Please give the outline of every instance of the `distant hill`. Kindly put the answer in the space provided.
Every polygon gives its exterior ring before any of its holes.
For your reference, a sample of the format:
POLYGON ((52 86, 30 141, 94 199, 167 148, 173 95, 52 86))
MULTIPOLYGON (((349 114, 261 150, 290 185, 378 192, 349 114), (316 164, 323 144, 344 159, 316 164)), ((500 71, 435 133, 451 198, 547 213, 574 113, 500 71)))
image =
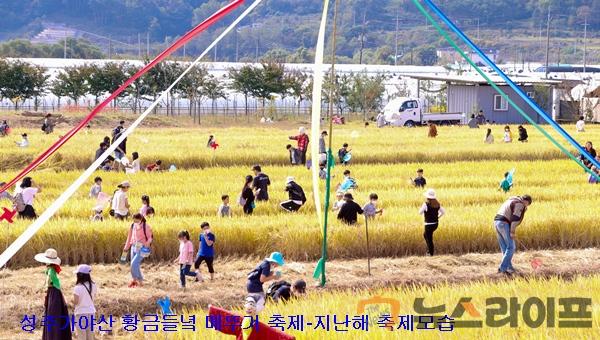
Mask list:
MULTIPOLYGON (((145 46, 147 36, 154 46, 170 41, 204 19, 228 1, 208 0, 41 0, 34 1, 3 0, 0 4, 0 12, 3 16, 0 34, 2 40, 21 38, 31 39, 50 26, 63 25, 71 29, 93 33, 135 46, 122 53, 130 53, 145 46)), ((581 36, 586 17, 590 33, 600 29, 600 0, 441 0, 435 2, 471 35, 479 38, 481 44, 502 50, 509 57, 516 41, 520 48, 526 47, 531 59, 539 59, 545 48, 539 44, 540 34, 545 35, 548 1, 553 18, 552 35, 566 39, 581 36)), ((404 62, 415 61, 416 55, 426 48, 442 46, 439 37, 431 28, 427 29, 425 20, 410 0, 341 0, 338 47, 338 53, 345 62, 364 62, 393 63, 398 40, 398 58, 404 62)), ((265 57, 290 61, 307 61, 311 59, 311 49, 315 43, 319 17, 323 0, 265 0, 234 35, 227 38, 217 50, 218 60, 252 60, 265 57)), ((187 47, 190 53, 196 52, 199 46, 205 47, 216 33, 214 29, 187 47)), ((570 51, 567 45, 563 50, 563 58, 577 60, 578 51, 570 51)), ((234 14, 217 25, 217 30, 233 20, 234 14)), ((126 48, 117 44, 113 49, 126 48)))

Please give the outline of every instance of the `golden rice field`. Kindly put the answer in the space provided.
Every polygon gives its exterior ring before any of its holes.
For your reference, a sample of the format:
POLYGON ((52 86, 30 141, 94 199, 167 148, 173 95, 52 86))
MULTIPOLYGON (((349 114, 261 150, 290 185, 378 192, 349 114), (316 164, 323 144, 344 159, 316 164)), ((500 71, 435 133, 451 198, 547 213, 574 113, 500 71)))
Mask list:
MULTIPOLYGON (((494 126, 493 130, 497 143, 493 145, 482 145, 485 129, 470 130, 465 127, 440 127, 438 139, 427 139, 427 129, 413 129, 395 128, 377 129, 372 125, 367 128, 357 123, 343 126, 336 126, 333 143, 334 151, 346 142, 355 150, 353 163, 358 164, 389 164, 423 162, 491 161, 496 160, 525 161, 563 159, 562 153, 533 128, 529 126, 530 142, 514 147, 500 143, 503 126, 494 126)), ((170 164, 176 164, 179 168, 196 169, 214 166, 224 167, 250 165, 257 162, 273 165, 286 165, 288 158, 285 146, 289 142, 286 137, 296 133, 298 124, 285 123, 285 127, 277 125, 269 126, 255 124, 244 127, 183 128, 139 129, 128 141, 128 152, 138 151, 146 164, 159 158, 170 164), (215 152, 205 147, 210 134, 214 134, 221 147, 215 152)), ((59 129, 52 135, 45 135, 38 129, 15 128, 11 137, 0 139, 0 170, 21 169, 50 145, 65 131, 59 129), (28 133, 31 145, 28 149, 18 149, 13 144, 23 132, 28 133)), ((88 168, 95 151, 104 136, 110 136, 110 130, 92 129, 90 133, 80 133, 62 148, 45 166, 64 170, 88 168)), ((588 140, 600 140, 600 126, 590 126, 585 134, 575 135, 574 126, 565 126, 566 130, 582 143, 588 140)), ((517 126, 512 126, 513 134, 517 139, 517 126)), ((552 136, 558 138, 558 134, 550 131, 552 136)))
MULTIPOLYGON (((314 326, 307 326, 303 332, 292 329, 286 331, 300 339, 397 339, 401 338, 420 339, 593 339, 600 338, 600 276, 587 278, 577 278, 572 281, 564 281, 558 278, 525 280, 519 279, 492 284, 484 282, 459 285, 439 285, 434 288, 416 287, 338 292, 325 292, 317 294, 285 304, 268 304, 265 310, 260 314, 259 319, 266 323, 275 315, 281 315, 285 321, 284 327, 289 327, 290 316, 303 315, 305 322, 312 322, 314 326), (415 315, 414 301, 418 298, 424 298, 424 305, 430 307, 445 305, 444 312, 439 313, 440 317, 452 314, 461 298, 466 297, 472 298, 471 302, 479 316, 472 316, 466 312, 460 317, 454 317, 455 327, 459 321, 482 321, 482 328, 455 328, 451 331, 440 332, 439 327, 445 327, 440 324, 433 330, 416 329, 416 322, 413 331, 397 329, 399 322, 395 324, 396 330, 392 331, 380 327, 377 323, 380 314, 390 313, 390 308, 382 304, 367 307, 364 314, 368 314, 371 324, 368 331, 353 329, 352 322, 348 328, 339 320, 344 320, 347 314, 351 320, 354 316, 363 315, 357 311, 358 302, 375 297, 392 298, 400 303, 400 315, 415 315), (560 299, 574 297, 591 299, 591 304, 586 309, 585 317, 574 319, 567 319, 564 313, 564 307, 560 305, 560 299), (336 315, 339 325, 330 322, 330 330, 326 331, 314 325, 318 315, 323 317, 336 315), (563 322, 568 320, 577 321, 588 320, 590 328, 565 328, 563 322), (496 320, 508 318, 517 324, 513 328, 509 325, 492 327, 487 320, 492 318, 496 320), (497 297, 506 299, 506 312, 493 313, 502 307, 487 300, 497 297), (510 298, 520 305, 509 314, 510 298), (538 305, 527 302, 531 297, 541 300, 538 305), (548 298, 555 303, 555 308, 549 308, 548 298), (548 326, 548 320, 554 320, 554 327, 548 326), (335 331, 336 325, 339 330, 348 329, 348 332, 335 331)), ((214 330, 207 330, 204 322, 206 310, 189 311, 201 321, 196 333, 182 330, 171 338, 177 339, 227 339, 214 330)), ((156 340, 164 338, 165 333, 153 336, 156 340)))
MULTIPOLYGON (((353 124, 335 127, 334 148, 346 141, 350 143, 356 163, 349 166, 360 186, 354 197, 363 205, 372 191, 378 193, 385 214, 370 224, 371 256, 386 257, 425 254, 425 246, 422 237, 422 217, 416 213, 423 200, 422 191, 407 184, 416 169, 423 167, 430 188, 435 188, 447 213, 435 235, 437 253, 497 252, 497 245, 492 220, 499 206, 507 196, 496 189, 505 171, 516 168, 514 195, 527 193, 533 196, 534 203, 518 232, 519 246, 531 249, 595 247, 600 244, 600 229, 595 208, 600 202, 598 187, 587 184, 587 177, 578 166, 564 157, 538 133, 530 129, 530 143, 484 145, 482 139, 485 131, 454 127, 440 127, 440 137, 434 140, 426 138, 426 129, 379 129, 353 124)), ((149 194, 158 215, 149 221, 156 234, 152 261, 173 259, 178 251, 176 232, 187 228, 197 238, 200 222, 210 221, 218 238, 217 253, 222 256, 260 256, 279 249, 290 259, 313 260, 320 256, 321 233, 311 200, 298 214, 288 214, 279 210, 277 203, 285 199, 284 185, 286 176, 294 175, 309 195, 312 191, 311 173, 304 168, 285 166, 287 137, 295 132, 295 128, 253 127, 246 128, 180 129, 140 129, 130 139, 128 151, 140 151, 143 165, 158 158, 184 169, 171 173, 129 175, 99 172, 104 179, 104 191, 110 193, 121 180, 128 179, 133 185, 129 196, 134 209, 140 208, 139 196, 149 194), (245 217, 235 202, 251 164, 260 163, 272 180, 270 204, 259 204, 253 216, 245 217), (221 194, 230 194, 234 210, 234 219, 218 219, 216 213, 221 194), (204 146, 209 134, 214 134, 221 146, 216 153, 204 146)), ((86 197, 91 179, 11 261, 13 267, 32 265, 32 255, 49 246, 59 249, 65 262, 73 264, 84 262, 116 262, 125 239, 128 225, 108 218, 102 223, 90 223, 89 219, 94 202, 86 197)), ((61 151, 62 159, 52 159, 46 168, 35 172, 32 177, 45 188, 35 202, 39 214, 81 173, 65 169, 82 168, 89 163, 99 140, 105 133, 94 130, 91 134, 78 136, 61 151)), ((366 256, 363 225, 359 228, 340 225, 334 220, 330 229, 329 254, 331 258, 362 258, 366 256)), ((11 163, 16 154, 28 160, 57 136, 42 136, 34 132, 31 137, 32 149, 18 150, 12 144, 12 137, 0 139, 0 155, 3 159, 0 180, 16 174, 18 162, 11 163)), ((1 225, 0 246, 5 248, 28 224, 19 220, 13 225, 1 225)), ((600 140, 600 127, 588 127, 588 132, 575 136, 580 140, 600 140)), ((336 166, 334 183, 340 182, 344 167, 336 166)), ((502 127, 496 126, 494 130, 498 141, 502 127)))

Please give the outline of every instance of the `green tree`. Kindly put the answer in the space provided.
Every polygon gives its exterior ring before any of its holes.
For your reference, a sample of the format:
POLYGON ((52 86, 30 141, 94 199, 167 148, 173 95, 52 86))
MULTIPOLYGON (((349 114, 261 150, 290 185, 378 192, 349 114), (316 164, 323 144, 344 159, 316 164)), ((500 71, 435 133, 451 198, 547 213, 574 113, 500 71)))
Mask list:
POLYGON ((258 72, 256 68, 250 65, 246 65, 238 69, 233 69, 233 68, 229 70, 229 78, 231 81, 230 88, 235 91, 244 95, 245 103, 245 114, 248 115, 248 99, 252 94, 257 82, 259 81, 258 72))
POLYGON ((217 102, 217 100, 221 98, 226 99, 225 88, 223 84, 214 76, 210 75, 205 80, 203 86, 205 95, 210 99, 211 99, 211 103, 212 113, 215 114, 217 102))
POLYGON ((365 122, 368 118, 368 113, 378 110, 380 108, 383 95, 385 91, 384 80, 384 76, 379 75, 371 77, 364 73, 360 73, 351 76, 351 83, 350 90, 347 97, 347 103, 350 109, 356 112, 362 112, 365 122))
POLYGON ((78 66, 68 67, 63 70, 57 75, 56 80, 53 84, 53 87, 58 87, 57 91, 63 93, 67 97, 71 98, 77 106, 79 99, 89 93, 89 86, 88 81, 91 68, 87 65, 78 66))
POLYGON ((427 66, 431 66, 436 64, 438 60, 437 51, 435 47, 431 46, 425 46, 427 47, 420 48, 417 53, 417 55, 421 65, 427 66))
POLYGON ((196 66, 190 71, 186 77, 184 77, 178 86, 178 90, 181 94, 181 95, 189 100, 189 115, 194 117, 194 123, 196 120, 198 106, 203 96, 203 88, 205 84, 208 73, 206 67, 200 66, 196 66))
MULTIPOLYGON (((20 103, 24 103, 27 99, 36 98, 44 93, 46 84, 48 77, 45 73, 46 69, 20 61, 8 61, 0 60, 0 97, 9 99, 14 105, 16 111, 20 103)), ((35 102, 37 107, 37 99, 35 102)))
POLYGON ((300 110, 302 102, 305 97, 306 91, 306 87, 309 86, 308 77, 306 73, 297 70, 293 70, 295 71, 288 72, 285 77, 288 88, 294 98, 297 98, 297 112, 300 116, 300 110))

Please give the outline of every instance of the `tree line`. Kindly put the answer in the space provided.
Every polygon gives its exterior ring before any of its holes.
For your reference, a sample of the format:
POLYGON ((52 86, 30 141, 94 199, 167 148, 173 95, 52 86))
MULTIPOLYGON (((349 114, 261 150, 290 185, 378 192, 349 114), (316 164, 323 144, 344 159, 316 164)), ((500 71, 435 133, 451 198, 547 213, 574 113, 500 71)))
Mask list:
MULTIPOLYGON (((250 113, 249 98, 257 99, 262 105, 261 113, 265 115, 268 102, 280 99, 293 98, 293 111, 300 115, 301 104, 312 99, 313 77, 299 70, 288 70, 283 64, 274 62, 265 62, 261 64, 247 64, 238 69, 230 69, 225 77, 217 77, 209 72, 205 66, 197 66, 168 94, 165 104, 167 115, 174 115, 175 99, 186 99, 189 103, 188 107, 190 117, 198 115, 203 104, 210 100, 212 113, 216 112, 218 100, 229 100, 232 94, 237 93, 243 96, 246 116, 250 113)), ((96 105, 106 96, 113 92, 129 78, 140 70, 141 66, 124 63, 109 62, 102 64, 86 64, 64 68, 51 80, 45 68, 17 60, 8 60, 0 59, 0 100, 9 99, 16 110, 28 100, 33 100, 36 109, 40 99, 50 93, 57 97, 57 107, 60 109, 62 99, 69 98, 76 106, 82 98, 93 98, 96 105)), ((365 73, 338 74, 333 78, 329 72, 325 80, 323 95, 323 104, 333 103, 338 113, 353 112, 363 113, 366 119, 368 113, 376 111, 380 107, 385 89, 385 76, 370 76, 365 73)), ((190 64, 168 61, 159 64, 137 80, 112 102, 113 107, 128 107, 135 113, 141 112, 144 101, 155 101, 179 76, 190 64)))

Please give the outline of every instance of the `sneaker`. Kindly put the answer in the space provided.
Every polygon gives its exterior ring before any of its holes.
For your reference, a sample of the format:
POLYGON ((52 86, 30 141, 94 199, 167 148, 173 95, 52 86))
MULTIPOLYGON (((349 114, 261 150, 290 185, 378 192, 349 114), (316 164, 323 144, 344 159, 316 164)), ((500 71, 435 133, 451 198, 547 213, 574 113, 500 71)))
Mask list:
POLYGON ((204 282, 203 278, 201 276, 197 275, 195 279, 195 282, 200 282, 200 283, 204 282))
POLYGON ((128 287, 131 288, 133 288, 137 286, 137 282, 133 280, 129 283, 128 287))

